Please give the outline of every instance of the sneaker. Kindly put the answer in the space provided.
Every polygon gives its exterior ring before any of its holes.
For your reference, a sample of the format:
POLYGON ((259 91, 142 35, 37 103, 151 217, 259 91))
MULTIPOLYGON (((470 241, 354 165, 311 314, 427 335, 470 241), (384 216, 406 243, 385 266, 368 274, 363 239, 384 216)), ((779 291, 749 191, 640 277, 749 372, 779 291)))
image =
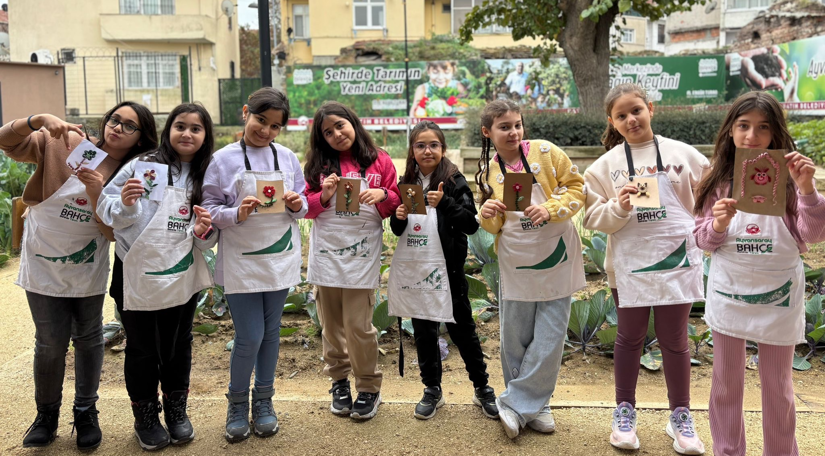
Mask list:
POLYGON ((499 413, 498 414, 502 425, 508 438, 514 439, 519 435, 520 427, 518 416, 514 411, 502 406, 498 398, 495 401, 495 405, 499 413))
POLYGON ((545 406, 534 420, 528 422, 527 425, 532 429, 538 432, 545 433, 553 433, 555 430, 555 421, 549 406, 545 406))
POLYGON ((39 411, 34 421, 25 434, 23 442, 23 448, 45 447, 49 445, 55 440, 58 424, 59 414, 59 410, 49 412, 41 412, 39 411))
POLYGON ((98 447, 102 440, 102 434, 99 426, 98 413, 94 404, 83 410, 78 410, 77 406, 72 408, 74 417, 72 435, 77 430, 77 436, 76 443, 79 450, 83 451, 92 450, 98 447))
POLYGON ((381 400, 380 392, 375 393, 359 392, 356 400, 353 405, 352 411, 350 415, 351 418, 359 420, 365 420, 373 418, 377 413, 381 400))
POLYGON ((256 436, 261 437, 266 437, 274 435, 278 432, 279 426, 276 414, 273 407, 272 398, 274 394, 273 387, 259 389, 253 387, 252 394, 252 416, 253 428, 256 436))
POLYGON ((249 390, 240 393, 230 392, 226 394, 228 400, 227 415, 225 429, 225 438, 230 443, 234 443, 242 441, 246 439, 250 436, 250 429, 249 414, 250 410, 249 403, 249 390))
POLYGON ((135 434, 139 444, 144 450, 151 451, 158 450, 169 445, 170 441, 170 437, 167 431, 161 424, 159 418, 159 414, 162 408, 157 399, 151 399, 138 402, 132 402, 132 409, 135 420, 134 426, 135 434))
POLYGON ((613 413, 612 430, 610 441, 611 445, 617 448, 635 450, 640 448, 639 440, 636 434, 636 412, 633 406, 627 402, 623 402, 616 407, 613 413))
POLYGON ((178 391, 163 395, 164 420, 169 433, 172 444, 179 445, 187 443, 193 440, 195 436, 195 432, 187 414, 187 408, 188 390, 184 391, 178 391))
POLYGON ((705 451, 704 444, 699 438, 695 431, 693 419, 689 410, 685 407, 678 407, 672 413, 666 427, 666 432, 673 440, 673 448, 678 453, 688 455, 702 455, 705 451))
POLYGON ((473 399, 473 403, 478 406, 480 406, 485 416, 496 420, 499 416, 499 410, 496 404, 496 396, 493 388, 489 386, 475 388, 473 399))
POLYGON ((414 416, 419 419, 424 420, 432 418, 436 413, 438 408, 442 407, 445 403, 442 392, 440 387, 436 386, 437 387, 429 387, 425 388, 423 397, 422 398, 415 408, 414 416))
POLYGON ((341 416, 349 416, 353 406, 353 403, 350 390, 350 382, 346 378, 332 383, 332 387, 329 391, 332 395, 332 402, 330 410, 333 414, 341 416))

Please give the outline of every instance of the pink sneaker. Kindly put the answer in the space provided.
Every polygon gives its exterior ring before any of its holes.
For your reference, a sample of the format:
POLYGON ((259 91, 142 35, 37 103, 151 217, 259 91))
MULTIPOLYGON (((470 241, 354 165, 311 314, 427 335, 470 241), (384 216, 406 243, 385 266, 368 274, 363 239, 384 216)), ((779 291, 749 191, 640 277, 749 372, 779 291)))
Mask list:
POLYGON ((636 450, 640 448, 639 440, 636 434, 636 413, 634 408, 629 402, 623 402, 616 407, 613 413, 612 432, 610 439, 611 445, 617 448, 631 450, 636 450))
POLYGON ((689 410, 685 407, 678 407, 672 413, 666 427, 666 432, 673 440, 673 447, 676 452, 686 455, 699 455, 704 454, 705 450, 704 445, 698 436, 695 430, 692 417, 689 410))

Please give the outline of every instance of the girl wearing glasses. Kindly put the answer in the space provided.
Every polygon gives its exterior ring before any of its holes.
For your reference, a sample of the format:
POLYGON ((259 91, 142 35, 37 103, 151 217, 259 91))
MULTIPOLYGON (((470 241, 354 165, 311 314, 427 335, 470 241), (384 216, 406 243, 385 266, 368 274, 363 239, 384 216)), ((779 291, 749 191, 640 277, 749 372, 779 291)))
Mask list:
POLYGON ((497 418, 498 410, 495 404, 495 392, 488 384, 488 376, 468 296, 468 288, 463 267, 467 254, 467 237, 478 230, 477 214, 472 191, 458 169, 444 154, 446 147, 445 135, 436 124, 430 121, 421 121, 411 132, 406 168, 399 184, 420 184, 426 196, 427 215, 410 214, 405 204, 399 205, 391 219, 391 229, 400 239, 393 259, 388 288, 391 315, 412 316, 416 347, 425 394, 415 408, 414 417, 424 420, 432 418, 445 402, 441 388, 442 367, 438 339, 440 323, 445 322, 451 339, 458 348, 475 389, 473 400, 488 418, 497 418))
POLYGON ((147 108, 132 102, 122 102, 107 112, 100 126, 101 137, 93 142, 108 155, 95 170, 81 168, 75 173, 65 164, 69 154, 85 138, 80 125, 70 124, 50 114, 41 114, 15 120, 0 128, 0 147, 12 160, 38 164, 27 184, 22 197, 28 208, 17 284, 25 289, 36 330, 34 366, 35 398, 38 414, 24 437, 23 447, 46 447, 55 439, 62 400, 62 387, 69 340, 73 342, 75 358, 75 396, 73 410, 78 449, 90 449, 98 447, 102 438, 98 422, 96 403, 104 352, 101 319, 109 268, 109 244, 114 238, 111 230, 96 219, 93 212, 104 185, 123 164, 137 155, 158 146, 154 117, 147 108))

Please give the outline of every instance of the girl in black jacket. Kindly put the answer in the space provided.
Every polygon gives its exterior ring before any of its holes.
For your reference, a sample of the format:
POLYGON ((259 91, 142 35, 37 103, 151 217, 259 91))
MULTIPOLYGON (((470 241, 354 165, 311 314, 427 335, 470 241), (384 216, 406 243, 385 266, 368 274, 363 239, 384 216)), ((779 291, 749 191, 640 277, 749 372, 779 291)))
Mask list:
MULTIPOLYGON (((432 121, 421 121, 411 132, 405 173, 400 180, 400 184, 417 184, 423 187, 427 206, 435 208, 437 219, 437 231, 444 255, 455 323, 446 323, 452 341, 458 348, 475 389, 473 403, 479 406, 487 417, 498 418, 494 389, 488 385, 488 376, 468 297, 468 286, 464 273, 464 264, 467 254, 467 236, 476 232, 479 226, 476 217, 477 212, 473 199, 473 194, 463 176, 452 162, 443 155, 447 148, 445 138, 440 128, 432 121)), ((415 418, 430 419, 444 403, 441 387, 442 368, 438 339, 439 322, 412 318, 416 346, 422 381, 425 386, 424 395, 415 408, 415 418)), ((400 237, 408 227, 408 208, 402 203, 391 217, 391 230, 400 237)))

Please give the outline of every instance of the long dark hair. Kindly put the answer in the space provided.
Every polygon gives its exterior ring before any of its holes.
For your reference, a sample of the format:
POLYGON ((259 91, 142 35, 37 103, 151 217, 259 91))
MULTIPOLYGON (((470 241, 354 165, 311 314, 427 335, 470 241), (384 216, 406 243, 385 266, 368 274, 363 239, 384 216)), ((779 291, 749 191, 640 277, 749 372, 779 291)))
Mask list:
POLYGON ((123 107, 130 107, 136 114, 138 118, 140 136, 138 141, 121 161, 116 170, 111 174, 106 183, 110 181, 116 176, 117 172, 124 164, 129 162, 135 157, 158 147, 158 142, 157 129, 154 117, 149 109, 142 105, 131 101, 124 101, 119 103, 109 110, 101 119, 99 126, 99 137, 95 147, 102 148, 105 144, 105 132, 106 124, 112 115, 119 109, 123 107))
POLYGON ((193 113, 198 114, 204 129, 205 137, 202 145, 191 161, 190 173, 187 179, 187 186, 191 185, 192 192, 190 199, 190 205, 200 205, 202 201, 202 186, 205 174, 214 150, 213 122, 208 112, 202 105, 195 103, 184 103, 175 107, 169 115, 161 135, 161 143, 157 149, 143 155, 141 159, 148 161, 166 164, 169 166, 169 171, 173 176, 181 174, 182 165, 178 154, 171 145, 170 133, 175 121, 178 116, 193 113))
MULTIPOLYGON (((490 151, 494 148, 491 139, 482 135, 482 146, 481 155, 478 162, 478 170, 475 175, 475 180, 479 193, 479 203, 483 205, 492 195, 492 188, 488 185, 490 169, 489 171, 490 151)), ((495 100, 486 105, 481 115, 481 126, 489 130, 491 129, 495 119, 509 112, 521 113, 519 106, 511 100, 495 100)), ((524 124, 522 115, 522 125, 524 124)), ((526 138, 526 128, 524 134, 526 138)))
MULTIPOLYGON (((611 111, 616 101, 622 96, 628 94, 635 95, 644 101, 647 108, 649 102, 646 90, 636 83, 623 83, 617 85, 610 90, 607 95, 604 104, 607 117, 611 117, 611 111)), ((625 141, 625 139, 612 124, 608 122, 607 126, 601 137, 602 143, 608 151, 612 149, 619 144, 625 141)))
MULTIPOLYGON (((766 117, 770 127, 772 139, 769 149, 784 149, 790 152, 796 149, 793 139, 789 132, 782 107, 774 96, 766 92, 753 91, 739 96, 733 103, 725 118, 716 138, 714 153, 711 159, 711 170, 705 174, 695 190, 696 197, 694 211, 697 216, 704 213, 705 205, 709 203, 711 197, 717 189, 726 185, 732 185, 736 147, 731 133, 738 118, 752 111, 759 111, 766 117)), ((792 179, 788 179, 786 201, 788 213, 795 215, 797 206, 796 187, 792 179)))
POLYGON ((379 150, 372 138, 366 131, 357 115, 348 107, 336 101, 327 101, 316 111, 311 128, 310 145, 304 170, 305 179, 311 189, 318 190, 321 186, 320 178, 321 174, 330 175, 334 173, 340 175, 339 152, 332 148, 323 136, 322 123, 327 116, 334 115, 345 119, 352 125, 355 135, 355 139, 351 147, 352 156, 360 166, 366 169, 377 159, 379 150))
MULTIPOLYGON (((418 181, 418 165, 415 159, 413 147, 419 135, 425 131, 433 131, 442 145, 442 152, 446 152, 447 146, 445 137, 441 129, 434 122, 425 120, 418 123, 411 131, 409 139, 409 145, 405 172, 400 181, 403 184, 416 184, 418 181)), ((453 177, 458 171, 457 166, 450 161, 446 156, 446 154, 442 153, 442 159, 433 172, 428 188, 424 189, 425 192, 433 189, 437 189, 439 183, 443 182, 447 185, 456 183, 453 177)))

